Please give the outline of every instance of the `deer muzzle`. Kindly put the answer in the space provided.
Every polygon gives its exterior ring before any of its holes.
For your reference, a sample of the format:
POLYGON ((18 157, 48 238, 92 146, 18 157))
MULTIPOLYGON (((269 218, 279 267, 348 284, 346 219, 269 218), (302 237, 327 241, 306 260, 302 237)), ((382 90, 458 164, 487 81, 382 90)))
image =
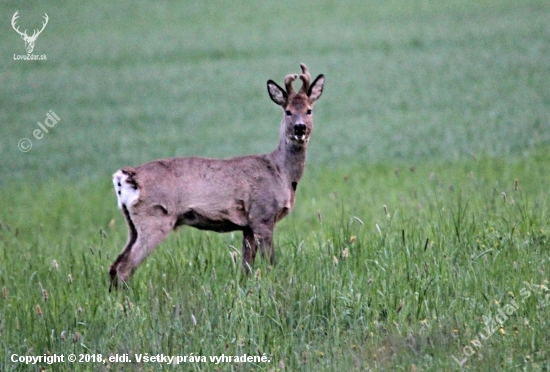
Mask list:
POLYGON ((294 138, 297 140, 304 140, 306 136, 306 125, 302 123, 300 123, 294 125, 294 138))

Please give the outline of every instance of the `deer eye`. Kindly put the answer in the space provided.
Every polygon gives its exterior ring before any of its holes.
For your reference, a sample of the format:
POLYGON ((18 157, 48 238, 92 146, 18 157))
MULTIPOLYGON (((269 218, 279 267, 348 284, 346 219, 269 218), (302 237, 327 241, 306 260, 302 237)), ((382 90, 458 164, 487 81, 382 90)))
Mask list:
POLYGON ((310 109, 309 108, 306 112, 307 115, 311 115, 312 114, 312 110, 310 109))
POLYGON ((285 113, 287 116, 291 116, 292 114, 292 112, 288 110, 286 110, 285 113))

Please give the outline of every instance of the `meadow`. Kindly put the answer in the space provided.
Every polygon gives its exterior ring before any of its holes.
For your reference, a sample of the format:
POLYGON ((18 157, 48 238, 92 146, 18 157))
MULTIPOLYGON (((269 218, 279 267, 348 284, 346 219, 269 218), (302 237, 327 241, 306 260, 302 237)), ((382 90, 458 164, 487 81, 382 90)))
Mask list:
POLYGON ((239 0, 220 4, 205 1, 161 2, 128 1, 81 4, 65 1, 1 2, 0 44, 0 216, 0 371, 149 371, 172 370, 229 371, 550 371, 550 274, 550 196, 548 191, 550 156, 550 3, 542 0, 502 0, 295 2, 285 0, 253 4, 239 0), (182 228, 165 240, 137 271, 127 290, 109 292, 108 268, 125 244, 127 231, 112 188, 111 175, 122 166, 173 156, 225 157, 268 152, 276 147, 281 111, 268 97, 265 85, 269 78, 281 84, 286 73, 298 72, 303 61, 314 75, 326 74, 325 92, 315 106, 315 123, 304 176, 298 188, 295 210, 275 228, 276 266, 257 259, 253 275, 246 277, 240 267, 240 233, 218 234, 182 228), (8 23, 18 9, 21 29, 39 28, 45 11, 50 21, 36 42, 34 54, 47 55, 47 61, 17 61, 13 55, 25 54, 24 43, 8 23), (51 110, 61 119, 39 139, 33 134, 51 110), (64 355, 65 362, 25 364, 18 357, 64 355), (221 356, 262 356, 262 361, 242 362, 209 360, 221 356), (145 359, 156 355, 186 357, 176 366, 145 359), (32 148, 19 148, 21 138, 30 139, 32 148), (131 360, 108 361, 118 354, 131 360), (68 354, 77 355, 77 362, 67 362, 68 354))

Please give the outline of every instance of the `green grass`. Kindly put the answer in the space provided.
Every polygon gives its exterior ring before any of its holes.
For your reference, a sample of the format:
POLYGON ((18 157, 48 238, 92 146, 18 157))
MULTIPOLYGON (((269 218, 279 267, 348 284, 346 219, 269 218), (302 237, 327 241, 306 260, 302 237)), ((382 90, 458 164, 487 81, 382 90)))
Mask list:
POLYGON ((0 71, 0 158, 0 371, 27 371, 38 367, 11 362, 11 355, 129 354, 134 363, 39 364, 48 371, 173 370, 159 363, 136 363, 134 354, 196 356, 265 355, 268 363, 187 363, 179 370, 452 371, 463 369, 454 361, 473 351, 462 367, 472 371, 550 371, 549 338, 550 303, 548 267, 550 240, 548 182, 550 131, 550 5, 545 1, 392 1, 380 2, 277 2, 253 5, 241 1, 219 4, 191 1, 182 3, 104 2, 78 6, 71 2, 1 3, 5 30, 0 34, 0 57, 6 67, 0 71), (324 95, 316 106, 315 128, 304 178, 298 189, 296 209, 275 230, 277 265, 271 268, 258 259, 253 277, 246 278, 231 257, 241 243, 241 234, 216 234, 184 228, 164 241, 136 272, 129 290, 108 293, 108 268, 126 242, 126 226, 116 204, 110 178, 115 169, 160 157, 195 155, 222 157, 271 151, 277 142, 280 112, 266 94, 265 81, 298 71, 299 62, 306 62, 314 75, 324 73, 327 79, 324 95), (19 9, 22 29, 37 27, 45 11, 51 21, 37 40, 34 54, 48 54, 47 62, 15 62, 12 55, 24 53, 23 42, 6 22, 19 9), (62 119, 41 140, 31 136, 50 109, 62 119), (513 303, 518 305, 491 337, 484 341, 485 319, 495 319, 513 303), (34 144, 28 153, 19 152, 17 142, 27 136, 34 144))
MULTIPOLYGON (((550 307, 544 289, 521 304, 520 292, 526 283, 548 286, 548 204, 542 168, 525 165, 550 164, 547 154, 515 162, 486 159, 418 166, 413 170, 383 166, 361 166, 344 173, 311 166, 300 193, 302 207, 280 224, 275 237, 279 262, 271 271, 259 260, 260 279, 244 279, 237 265, 232 264, 230 246, 239 246, 241 236, 184 229, 164 242, 137 272, 130 290, 108 294, 107 269, 126 239, 121 215, 114 209, 110 186, 89 182, 75 187, 71 193, 55 182, 41 187, 24 187, 12 195, 14 205, 28 205, 26 209, 10 208, 1 229, 3 261, 2 285, 8 292, 2 303, 2 329, 7 371, 16 367, 7 360, 10 354, 67 353, 147 353, 173 355, 268 355, 272 362, 265 365, 233 365, 233 368, 269 370, 282 362, 291 370, 408 369, 413 363, 421 370, 458 370, 451 356, 462 357, 461 351, 484 327, 482 317, 498 315, 496 301, 507 305, 513 297, 521 307, 504 325, 505 334, 497 333, 487 340, 467 363, 472 370, 490 370, 494 364, 510 370, 548 367, 547 332, 550 307), (32 204, 32 200, 51 200, 47 209, 32 204), (79 197, 84 193, 88 199, 84 211, 79 197), (45 301, 41 288, 49 293, 45 301), (78 342, 71 341, 77 331, 78 342)), ((153 364, 144 364, 143 370, 161 368, 153 364)), ((200 369, 215 370, 215 365, 204 365, 200 369)), ((95 369, 99 366, 80 365, 82 369, 95 369)), ((120 369, 120 363, 105 368, 120 369)))

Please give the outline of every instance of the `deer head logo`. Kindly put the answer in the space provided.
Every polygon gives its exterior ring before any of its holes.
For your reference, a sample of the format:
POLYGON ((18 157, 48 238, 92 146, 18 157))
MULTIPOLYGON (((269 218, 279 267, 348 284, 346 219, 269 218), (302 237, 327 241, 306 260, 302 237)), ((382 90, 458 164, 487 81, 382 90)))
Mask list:
POLYGON ((19 34, 20 34, 25 43, 25 47, 28 54, 32 53, 37 38, 47 25, 49 18, 47 14, 44 15, 45 22, 43 22, 42 29, 38 30, 35 29, 31 36, 27 35, 26 30, 20 33, 18 25, 16 28, 16 20, 19 16, 17 10, 12 18, 11 24, 14 30, 19 34))

